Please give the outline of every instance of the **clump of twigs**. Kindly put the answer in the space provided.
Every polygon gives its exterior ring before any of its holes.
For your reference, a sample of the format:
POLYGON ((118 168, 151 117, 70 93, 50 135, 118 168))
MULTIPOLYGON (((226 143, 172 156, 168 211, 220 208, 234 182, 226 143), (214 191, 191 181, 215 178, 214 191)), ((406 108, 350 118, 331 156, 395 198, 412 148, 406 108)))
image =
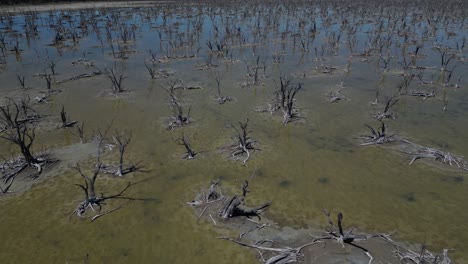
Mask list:
POLYGON ((363 135, 359 137, 359 138, 363 140, 364 142, 359 145, 363 146, 374 145, 389 143, 395 141, 394 136, 394 134, 388 135, 386 132, 387 125, 382 121, 380 119, 380 124, 382 125, 376 129, 375 129, 369 125, 365 124, 366 127, 370 130, 371 134, 369 135, 363 135))
POLYGON ((230 152, 232 157, 238 159, 238 157, 242 156, 246 157, 243 160, 243 164, 246 165, 246 162, 249 160, 251 151, 260 150, 255 146, 257 141, 252 140, 249 134, 252 132, 248 130, 248 123, 249 119, 247 119, 246 122, 239 122, 239 128, 232 125, 229 127, 233 128, 236 133, 233 137, 234 143, 230 145, 223 147, 222 150, 226 150, 230 152))

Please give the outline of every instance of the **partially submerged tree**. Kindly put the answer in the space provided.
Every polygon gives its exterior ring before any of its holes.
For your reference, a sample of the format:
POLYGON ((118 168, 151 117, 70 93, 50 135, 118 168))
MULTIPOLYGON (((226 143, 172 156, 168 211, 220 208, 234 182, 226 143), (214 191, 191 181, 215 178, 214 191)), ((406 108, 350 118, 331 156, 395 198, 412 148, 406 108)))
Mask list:
POLYGON ((107 77, 111 80, 112 86, 112 91, 115 95, 116 94, 123 92, 124 90, 122 83, 125 78, 126 80, 126 78, 123 74, 117 73, 115 69, 113 68, 109 69, 105 69, 105 70, 107 77))
POLYGON ((34 155, 32 148, 36 137, 35 130, 37 121, 39 116, 29 105, 29 100, 25 99, 19 103, 10 98, 7 98, 7 102, 5 106, 0 106, 0 137, 18 146, 22 156, 15 162, 9 164, 10 172, 4 175, 3 180, 8 181, 13 177, 29 166, 37 168, 39 172, 42 170, 42 166, 46 161, 45 156, 41 155, 34 155))
POLYGON ((105 195, 102 191, 100 195, 96 195, 96 189, 95 184, 99 174, 102 168, 100 163, 98 163, 95 168, 92 176, 87 176, 83 173, 79 164, 76 164, 75 168, 84 180, 84 184, 75 184, 79 187, 84 191, 85 197, 83 201, 79 203, 77 207, 70 216, 75 215, 78 217, 85 219, 87 219, 91 216, 87 216, 88 208, 95 212, 97 213, 92 217, 91 222, 102 216, 106 215, 123 207, 123 204, 105 212, 101 213, 102 207, 107 201, 112 199, 135 200, 152 200, 150 199, 129 197, 124 195, 127 190, 134 185, 142 182, 148 180, 148 179, 134 183, 128 182, 126 186, 120 191, 112 195, 105 195))
POLYGON ((194 159, 197 154, 192 148, 190 143, 183 133, 182 136, 177 139, 176 142, 179 145, 183 145, 186 150, 186 152, 184 154, 183 159, 190 159, 188 160, 194 159))
POLYGON ((176 94, 177 85, 177 81, 174 82, 170 83, 169 84, 169 88, 165 88, 165 89, 168 93, 170 98, 170 103, 172 110, 173 116, 172 114, 171 120, 167 128, 169 130, 171 130, 178 127, 183 127, 188 125, 191 123, 190 116, 191 110, 191 106, 189 106, 189 108, 185 114, 183 103, 180 100, 178 96, 176 94))
POLYGON ((260 150, 255 147, 256 141, 252 140, 249 135, 252 132, 248 130, 248 123, 249 119, 246 119, 246 122, 239 122, 239 129, 235 126, 230 126, 237 133, 232 137, 235 142, 229 145, 222 148, 222 150, 226 150, 230 152, 232 157, 238 159, 239 156, 245 156, 243 162, 244 166, 250 157, 250 151, 260 150))
POLYGON ((62 109, 60 113, 62 124, 59 128, 73 127, 77 122, 78 121, 74 121, 68 122, 67 120, 66 113, 64 107, 64 105, 62 105, 62 109))
POLYGON ((224 104, 225 103, 233 100, 231 97, 227 96, 223 96, 221 92, 221 81, 224 75, 224 74, 222 75, 218 72, 220 71, 215 71, 214 76, 217 88, 217 96, 215 99, 216 103, 220 104, 224 104))
POLYGON ((0 163, 0 170, 3 174, 0 178, 5 184, 4 188, 0 188, 1 195, 9 192, 15 178, 27 168, 32 168, 35 172, 25 175, 34 179, 42 172, 43 168, 54 163, 56 161, 49 158, 47 153, 36 154, 33 150, 34 143, 36 139, 36 125, 40 117, 29 105, 29 98, 17 102, 10 98, 7 98, 5 106, 0 106, 0 138, 4 139, 17 146, 21 155, 10 160, 4 159, 4 163, 0 163))
POLYGON ((389 119, 395 119, 396 117, 395 113, 392 110, 391 112, 391 108, 395 106, 395 105, 399 100, 397 97, 393 96, 389 98, 387 97, 384 109, 383 111, 373 116, 378 120, 389 119))
POLYGON ((139 164, 141 163, 126 165, 124 163, 124 155, 127 150, 130 143, 132 137, 131 133, 125 132, 121 132, 115 129, 115 133, 112 137, 112 141, 118 152, 118 165, 107 165, 101 164, 101 170, 106 173, 121 177, 129 173, 140 171, 143 171, 143 167, 139 164))
POLYGON ((184 109, 181 103, 177 101, 177 102, 171 105, 173 114, 171 118, 171 120, 167 128, 167 129, 171 130, 178 127, 181 127, 189 125, 192 122, 190 121, 191 105, 188 110, 186 114, 184 113, 184 109))
POLYGON ((283 115, 283 125, 287 125, 289 123, 297 120, 301 118, 298 108, 295 105, 295 98, 298 91, 302 89, 302 84, 300 83, 293 85, 291 84, 291 80, 280 76, 280 81, 279 85, 274 93, 274 97, 272 101, 269 105, 268 110, 261 110, 261 112, 269 111, 272 114, 280 110, 282 111, 283 115))
POLYGON ((359 138, 364 140, 365 141, 359 145, 363 146, 381 144, 383 144, 395 141, 394 136, 394 134, 388 135, 386 132, 387 125, 382 121, 380 119, 381 126, 376 129, 375 129, 369 125, 365 124, 366 127, 370 130, 371 134, 369 135, 363 135, 359 137, 359 138))

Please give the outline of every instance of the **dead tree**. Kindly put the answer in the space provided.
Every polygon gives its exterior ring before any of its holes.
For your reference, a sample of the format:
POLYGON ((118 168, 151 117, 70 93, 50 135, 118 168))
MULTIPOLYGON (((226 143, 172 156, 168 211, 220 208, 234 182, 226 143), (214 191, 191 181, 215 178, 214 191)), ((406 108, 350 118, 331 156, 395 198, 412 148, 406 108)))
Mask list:
POLYGON ((245 156, 243 162, 244 166, 250 157, 250 151, 260 150, 255 147, 256 141, 252 140, 249 135, 252 132, 247 129, 249 119, 247 119, 245 123, 239 122, 239 129, 234 126, 229 126, 233 128, 236 133, 233 137, 234 143, 221 149, 230 151, 232 157, 237 159, 238 156, 245 156))
POLYGON ((183 159, 190 159, 188 160, 194 159, 197 154, 192 148, 189 142, 183 133, 182 136, 176 140, 176 143, 185 147, 186 151, 184 154, 183 159))
POLYGON ((124 196, 124 193, 132 186, 147 180, 147 179, 139 182, 133 183, 128 182, 126 186, 119 192, 115 194, 107 196, 101 192, 100 196, 96 195, 96 191, 95 184, 99 174, 101 170, 101 165, 99 162, 94 170, 92 177, 87 176, 83 173, 78 163, 75 168, 84 180, 84 184, 75 184, 79 187, 84 191, 85 197, 83 201, 79 203, 76 209, 71 213, 70 217, 74 215, 83 219, 88 219, 87 210, 90 209, 94 212, 98 212, 92 217, 91 222, 102 216, 106 215, 123 207, 123 204, 119 206, 102 213, 100 213, 104 204, 108 200, 114 199, 133 200, 150 200, 152 199, 139 198, 135 198, 124 196))
POLYGON ((122 74, 118 74, 113 68, 110 69, 105 69, 107 76, 111 81, 112 85, 112 91, 115 95, 124 91, 122 84, 123 80, 127 78, 122 74))
MULTIPOLYGON (((299 114, 297 109, 295 108, 294 104, 295 100, 294 98, 299 90, 302 88, 302 83, 301 85, 300 83, 295 86, 287 87, 286 90, 286 104, 283 109, 283 124, 285 125, 299 118, 299 114)), ((282 96, 284 97, 284 93, 282 96)))
POLYGON ((232 101, 232 98, 227 96, 223 96, 221 93, 221 81, 224 75, 221 75, 217 70, 214 75, 217 87, 217 92, 218 94, 216 100, 215 98, 216 103, 221 104, 223 104, 227 102, 232 101))
POLYGON ((296 85, 292 85, 290 80, 280 76, 280 84, 276 91, 275 90, 273 102, 269 104, 269 110, 268 110, 271 114, 280 109, 283 113, 283 125, 285 125, 296 120, 300 118, 299 111, 294 105, 296 93, 303 88, 301 82, 296 85))
POLYGON ((36 129, 36 122, 38 118, 36 113, 30 114, 32 112, 32 108, 28 104, 29 100, 22 100, 20 104, 11 99, 7 98, 7 104, 4 106, 0 106, 0 129, 2 129, 0 136, 2 138, 13 143, 19 147, 25 163, 31 166, 33 165, 37 167, 43 160, 40 158, 34 156, 31 149, 36 135, 35 131, 36 129))
POLYGON ((81 122, 81 125, 78 125, 77 128, 77 132, 80 139, 80 143, 84 143, 85 142, 84 133, 84 122, 81 122))
POLYGON ((343 215, 340 211, 338 214, 337 221, 337 225, 335 225, 330 216, 330 212, 325 209, 323 211, 327 218, 328 222, 331 226, 326 230, 328 234, 321 236, 313 236, 316 242, 324 240, 335 240, 342 244, 342 245, 347 244, 357 248, 363 250, 369 258, 369 264, 372 262, 373 258, 369 251, 365 248, 354 243, 357 241, 364 241, 369 239, 373 237, 380 237, 385 238, 390 236, 386 234, 360 235, 353 234, 353 230, 351 229, 344 230, 342 226, 343 215))
POLYGON ((359 145, 364 146, 381 144, 383 144, 395 141, 394 136, 394 134, 390 135, 387 135, 386 130, 386 124, 382 121, 380 120, 381 125, 379 128, 375 129, 369 125, 365 124, 366 127, 370 130, 371 134, 369 135, 363 135, 358 138, 360 138, 364 140, 365 141, 359 145))
POLYGON ((21 88, 25 89, 29 88, 25 86, 25 76, 19 76, 17 73, 16 75, 17 79, 21 87, 21 88))
POLYGON ((395 119, 396 117, 395 113, 392 111, 390 111, 391 109, 399 100, 397 97, 393 96, 391 97, 386 99, 386 102, 384 110, 381 113, 374 115, 374 119, 375 118, 380 121, 380 120, 387 119, 395 119))
POLYGON ((171 130, 178 127, 183 127, 189 125, 191 122, 190 117, 191 109, 191 105, 189 108, 186 115, 185 113, 184 115, 184 110, 182 105, 179 101, 175 101, 171 106, 173 115, 169 124, 167 128, 169 130, 171 130))
POLYGON ((62 124, 59 128, 73 127, 77 122, 78 121, 74 121, 68 122, 67 121, 66 113, 64 109, 64 105, 62 105, 62 109, 60 113, 62 124))
POLYGON ((4 174, 2 178, 7 182, 27 167, 33 167, 37 169, 39 173, 42 171, 42 167, 47 161, 46 156, 42 155, 37 156, 33 154, 32 147, 36 136, 35 132, 37 119, 33 118, 35 114, 31 115, 30 113, 32 110, 28 104, 29 100, 22 100, 20 104, 11 99, 7 99, 7 105, 0 107, 0 130, 0 137, 18 146, 22 155, 22 157, 17 160, 10 162, 9 167, 10 169, 8 173, 4 174))
POLYGON ((129 173, 140 171, 143 171, 143 168, 140 163, 128 165, 124 165, 124 155, 131 141, 132 135, 126 132, 120 132, 117 130, 115 130, 115 134, 112 137, 113 142, 117 149, 119 158, 118 165, 115 166, 111 165, 101 165, 101 170, 106 173, 121 177, 129 173))
POLYGON ((173 105, 179 102, 178 96, 176 94, 177 86, 178 88, 180 80, 171 80, 167 82, 167 89, 166 87, 164 88, 167 93, 168 93, 170 101, 170 104, 173 105))
POLYGON ((149 73, 152 80, 156 79, 156 70, 154 66, 153 66, 154 64, 150 66, 151 65, 149 65, 145 62, 144 64, 148 72, 149 73))

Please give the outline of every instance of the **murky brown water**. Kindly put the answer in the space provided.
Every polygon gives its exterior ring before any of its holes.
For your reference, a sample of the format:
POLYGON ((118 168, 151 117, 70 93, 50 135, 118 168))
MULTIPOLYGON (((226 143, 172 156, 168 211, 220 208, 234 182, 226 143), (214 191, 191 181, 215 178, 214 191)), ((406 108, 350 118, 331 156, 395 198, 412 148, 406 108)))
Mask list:
MULTIPOLYGON (((381 99, 395 93, 400 76, 393 72, 401 70, 400 48, 392 46, 391 72, 379 70, 376 57, 351 57, 351 72, 343 72, 349 56, 344 32, 337 57, 325 53, 326 65, 340 67, 332 74, 316 74, 313 46, 320 49, 326 35, 340 28, 330 12, 331 25, 325 28, 327 16, 319 16, 320 12, 296 6, 282 9, 259 5, 254 9, 228 6, 224 8, 197 6, 176 8, 156 5, 150 8, 101 9, 95 13, 104 48, 91 28, 75 43, 66 40, 68 47, 60 49, 50 45, 55 34, 48 22, 62 20, 65 28, 77 28, 81 11, 37 13, 38 36, 27 39, 24 33, 24 14, 3 15, 0 26, 9 47, 18 39, 22 50, 20 57, 7 51, 6 61, 0 68, 1 96, 18 97, 37 94, 47 86, 45 80, 32 75, 44 72, 46 54, 57 63, 56 81, 91 72, 94 68, 71 64, 86 52, 86 58, 102 69, 113 65, 127 77, 122 83, 128 91, 117 96, 109 95, 111 84, 105 75, 53 85, 53 89, 62 90, 49 103, 33 105, 45 117, 39 126, 36 150, 70 147, 62 152, 62 157, 69 157, 76 151, 77 160, 87 160, 90 150, 72 146, 80 141, 74 129, 56 129, 60 124, 59 112, 63 103, 71 119, 85 122, 85 135, 89 140, 95 132, 113 120, 113 128, 131 131, 134 136, 126 158, 131 161, 142 161, 149 173, 138 173, 120 178, 101 176, 97 185, 108 193, 120 190, 127 182, 153 177, 151 181, 132 187, 129 194, 139 197, 153 197, 155 202, 130 202, 121 209, 92 223, 67 218, 82 198, 82 191, 74 184, 82 181, 75 171, 67 168, 67 160, 56 170, 58 175, 39 181, 28 192, 0 199, 0 249, 3 263, 81 263, 88 253, 90 263, 256 263, 255 253, 216 238, 221 233, 235 235, 230 231, 217 229, 207 222, 195 223, 194 211, 184 204, 212 179, 220 179, 224 188, 233 192, 256 169, 248 200, 253 204, 270 199, 274 203, 266 216, 283 225, 301 228, 326 226, 321 208, 346 214, 346 224, 371 232, 390 232, 396 230, 395 240, 423 243, 438 253, 443 248, 456 249, 450 254, 457 263, 467 263, 468 218, 466 172, 422 161, 410 166, 408 156, 386 147, 359 147, 357 136, 367 132, 363 124, 378 124, 371 116, 384 108, 368 103, 374 100, 376 87, 381 87, 381 99), (293 78, 293 82, 302 82, 304 89, 298 93, 297 102, 305 119, 282 127, 280 118, 253 110, 270 100, 280 76, 306 72, 306 78, 293 78), (218 25, 219 35, 225 35, 226 20, 235 29, 239 27, 248 40, 243 46, 231 45, 232 57, 240 63, 227 63, 215 55, 212 62, 224 76, 221 82, 222 93, 236 99, 224 105, 215 104, 216 88, 213 69, 201 71, 194 66, 205 63, 209 53, 205 41, 215 39, 213 23, 218 25), (143 62, 151 58, 146 50, 151 49, 160 58, 170 51, 170 41, 178 42, 177 33, 185 41, 196 20, 201 20, 200 39, 187 48, 189 54, 198 54, 197 59, 173 60, 157 68, 174 70, 177 74, 167 79, 151 80, 143 62), (187 84, 200 85, 205 89, 181 91, 181 96, 191 104, 194 122, 191 126, 171 131, 166 130, 171 111, 165 88, 169 79, 180 79, 187 84), (262 151, 255 152, 245 167, 216 150, 229 142, 234 131, 225 126, 249 118, 249 126, 262 151), (123 16, 116 19, 136 26, 136 41, 129 41, 129 59, 114 59, 109 46, 118 44, 116 31, 112 31, 113 40, 106 39, 105 20, 118 12, 123 16), (299 40, 294 47, 294 34, 301 34, 296 16, 317 13, 318 34, 307 53, 301 52, 299 40), (262 85, 242 89, 240 83, 246 81, 247 65, 255 65, 256 55, 266 62, 266 78, 260 78, 262 85), (255 50, 247 43, 255 41, 254 26, 258 20, 264 29, 270 18, 280 17, 277 29, 271 29, 255 50), (201 152, 194 161, 181 160, 184 149, 172 141, 183 133, 189 136, 194 150, 201 152), (349 99, 330 105, 326 96, 342 79, 346 87, 342 91, 349 99), (282 51, 281 44, 285 45, 283 63, 273 64, 272 54, 282 51), (24 76, 31 89, 23 91, 16 80, 16 74, 24 76), (166 28, 173 30, 172 35, 162 28, 164 11, 168 14, 166 28), (283 42, 277 32, 286 31, 286 24, 290 25, 283 42), (157 30, 162 30, 163 41, 161 47, 157 30)), ((387 122, 390 130, 417 143, 467 156, 468 81, 464 76, 468 71, 465 48, 451 65, 457 65, 451 84, 461 75, 460 88, 438 86, 437 98, 420 99, 402 96, 395 108, 398 118, 387 122), (448 99, 447 111, 443 111, 443 89, 448 99)), ((431 49, 433 37, 424 42, 418 65, 439 66, 438 54, 431 49)), ((447 20, 447 27, 459 33, 445 43, 453 46, 466 35, 467 24, 466 20, 447 20)), ((363 21, 357 13, 354 21, 359 21, 357 51, 365 44, 365 32, 376 27, 371 21, 363 21)), ((0 140, 0 154, 8 156, 15 148, 0 140)), ((445 38, 444 27, 439 27, 437 40, 445 38)), ((441 74, 438 70, 427 70, 425 76, 441 74)), ((305 30, 312 26, 311 21, 306 21, 305 30)), ((118 205, 120 201, 112 201, 108 207, 118 205)), ((184 47, 172 50, 183 54, 184 47)), ((90 16, 88 12, 82 11, 82 16, 90 16)))

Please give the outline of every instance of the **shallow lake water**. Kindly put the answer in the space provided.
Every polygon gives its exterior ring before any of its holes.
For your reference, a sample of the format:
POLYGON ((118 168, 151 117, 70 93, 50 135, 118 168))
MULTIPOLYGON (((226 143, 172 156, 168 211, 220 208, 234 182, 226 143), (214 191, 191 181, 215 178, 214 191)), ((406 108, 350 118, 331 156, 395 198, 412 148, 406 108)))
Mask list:
MULTIPOLYGON (((343 212, 346 224, 368 232, 395 232, 394 240, 426 245, 434 253, 448 247, 455 263, 468 263, 468 216, 466 172, 437 162, 419 160, 410 166, 411 156, 387 146, 360 146, 360 135, 369 133, 364 124, 379 125, 373 116, 384 108, 385 97, 397 94, 403 71, 402 46, 408 54, 422 44, 416 65, 436 68, 425 69, 423 80, 433 79, 434 84, 427 88, 414 78, 409 90, 435 89, 437 97, 424 99, 401 95, 393 110, 398 118, 386 121, 389 131, 416 143, 468 157, 468 89, 466 50, 461 45, 468 29, 466 15, 458 5, 447 4, 448 13, 425 13, 431 6, 393 6, 356 9, 326 3, 302 4, 169 4, 154 3, 142 6, 68 10, 61 6, 49 11, 13 13, 0 9, 0 33, 4 38, 5 50, 0 69, 1 97, 23 98, 29 94, 33 108, 43 116, 36 130, 35 152, 47 149, 63 161, 50 170, 53 175, 32 181, 30 190, 0 197, 0 243, 2 263, 82 263, 87 254, 91 263, 257 263, 255 252, 215 238, 221 234, 235 236, 235 231, 217 228, 209 222, 197 220, 193 210, 185 204, 213 180, 220 180, 225 192, 240 192, 241 183, 254 172, 247 201, 254 205, 269 200, 274 203, 264 215, 283 226, 298 228, 324 228, 327 223, 321 211, 324 207, 334 213, 343 212), (97 188, 107 193, 118 192, 130 181, 134 182, 151 177, 150 181, 132 186, 128 195, 155 199, 151 201, 111 201, 108 208, 125 203, 123 208, 92 222, 68 217, 84 196, 76 184, 83 181, 71 165, 79 161, 86 172, 91 172, 96 153, 81 146, 75 128, 58 129, 63 104, 70 119, 85 123, 84 132, 87 140, 112 122, 111 134, 114 129, 132 131, 132 141, 124 159, 142 164, 146 171, 118 177, 103 175, 97 180, 97 188), (303 85, 295 101, 303 118, 283 126, 281 114, 261 113, 255 110, 267 104, 273 97, 281 75, 303 85), (232 142, 235 131, 228 126, 247 119, 253 137, 261 150, 253 152, 246 165, 218 149, 232 142), (183 128, 167 129, 172 114, 167 89, 174 80, 203 88, 177 91, 186 108, 190 105, 192 124, 183 128), (374 48, 369 56, 361 56, 380 25, 382 20, 381 43, 388 37, 394 41, 387 47, 391 58, 387 70, 382 70, 382 62, 374 48), (34 98, 46 90, 46 80, 37 75, 51 72, 49 61, 57 63, 52 89, 62 91, 50 97, 47 103, 36 104, 34 98), (450 82, 443 84, 447 74, 440 71, 440 54, 433 46, 450 47, 449 53, 457 54, 447 68, 455 67, 450 82), (123 86, 125 91, 116 95, 111 93, 112 85, 104 71, 111 68, 124 75, 123 86), (182 160, 184 149, 174 141, 184 133, 198 154, 195 160, 182 160), (222 105, 214 102, 217 95, 215 73, 221 74, 221 93, 235 99, 222 105), (151 79, 144 63, 158 70, 165 69, 175 72, 173 76, 151 79), (347 98, 331 104, 328 96, 342 81, 344 87, 341 91, 347 98), (254 79, 246 75, 256 67, 258 58, 258 84, 243 86, 254 79), (207 41, 226 44, 221 52, 210 52, 207 41), (89 78, 59 82, 81 74, 90 74, 99 70, 103 73, 89 78), (93 62, 94 67, 74 63, 80 58, 93 62), (20 87, 16 75, 24 76, 26 89, 20 87), (329 48, 338 33, 337 49, 329 48), (32 20, 37 26, 37 33, 30 32, 32 20), (329 74, 321 72, 324 66, 333 68, 329 74), (375 92, 379 91, 379 103, 374 106, 375 92), (111 44, 115 50, 124 49, 124 54, 112 53, 111 44), (352 51, 347 42, 356 40, 352 51), (15 42, 22 51, 14 53, 15 42), (306 49, 301 44, 301 40, 310 44, 306 49), (54 44, 58 33, 63 39, 54 44), (68 36, 76 34, 75 41, 68 36)), ((19 151, 2 138, 0 142, 0 155, 7 157, 19 151)), ((116 152, 108 152, 102 158, 107 162, 115 160, 116 152)))

